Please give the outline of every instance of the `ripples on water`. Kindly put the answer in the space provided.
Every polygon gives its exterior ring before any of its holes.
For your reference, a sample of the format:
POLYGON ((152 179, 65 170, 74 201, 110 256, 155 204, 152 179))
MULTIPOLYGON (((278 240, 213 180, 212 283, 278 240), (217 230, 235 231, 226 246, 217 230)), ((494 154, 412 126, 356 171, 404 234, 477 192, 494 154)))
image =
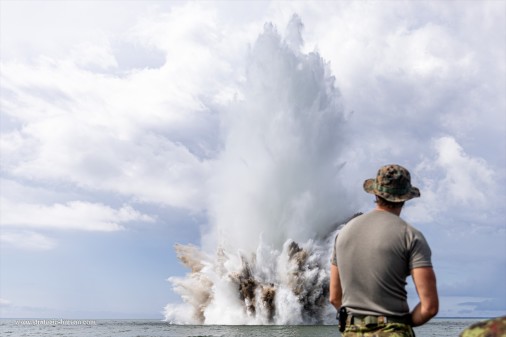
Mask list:
MULTIPOLYGON (((232 337, 263 337, 267 336, 280 337, 318 337, 341 336, 336 326, 324 325, 314 326, 258 326, 190 325, 172 325, 165 322, 153 320, 96 320, 96 325, 19 325, 16 320, 0 320, 0 335, 7 337, 64 336, 79 337, 90 336, 103 337, 107 336, 130 337, 232 337)), ((416 337, 456 337, 466 327, 482 319, 467 319, 436 319, 425 325, 415 329, 416 337)))

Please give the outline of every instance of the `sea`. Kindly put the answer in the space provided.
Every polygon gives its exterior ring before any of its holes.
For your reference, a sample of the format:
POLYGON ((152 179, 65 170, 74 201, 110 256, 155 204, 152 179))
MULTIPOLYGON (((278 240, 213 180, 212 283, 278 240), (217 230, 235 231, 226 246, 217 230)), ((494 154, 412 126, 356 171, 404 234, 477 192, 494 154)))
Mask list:
MULTIPOLYGON (((275 325, 178 325, 156 320, 83 320, 61 319, 0 319, 0 335, 7 337, 72 336, 76 337, 93 336, 99 337, 104 336, 133 337, 271 337, 318 337, 341 336, 336 325, 299 325, 295 326, 275 325)), ((481 318, 437 318, 432 320, 424 326, 415 328, 416 337, 429 337, 433 336, 442 337, 448 336, 457 337, 467 326, 485 319, 481 318)))

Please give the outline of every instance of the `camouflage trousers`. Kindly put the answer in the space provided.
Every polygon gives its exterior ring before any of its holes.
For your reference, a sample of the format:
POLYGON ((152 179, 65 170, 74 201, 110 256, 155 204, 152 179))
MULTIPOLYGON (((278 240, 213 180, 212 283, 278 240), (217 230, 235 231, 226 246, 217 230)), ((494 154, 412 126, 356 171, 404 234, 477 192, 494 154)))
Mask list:
POLYGON ((368 327, 360 325, 351 325, 347 326, 345 331, 342 334, 343 337, 415 337, 415 334, 413 330, 410 325, 399 323, 387 323, 385 324, 376 325, 372 327, 368 327))

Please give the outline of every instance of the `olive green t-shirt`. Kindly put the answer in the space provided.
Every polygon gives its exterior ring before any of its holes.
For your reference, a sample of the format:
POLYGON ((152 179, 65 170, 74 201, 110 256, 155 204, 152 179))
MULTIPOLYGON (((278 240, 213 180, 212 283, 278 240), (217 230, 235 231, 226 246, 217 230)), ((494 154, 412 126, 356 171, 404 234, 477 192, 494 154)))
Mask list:
POLYGON ((338 266, 343 293, 342 304, 352 313, 360 315, 376 315, 399 316, 409 313, 409 309, 407 301, 406 280, 410 273, 411 269, 423 267, 432 267, 430 248, 422 233, 394 214, 384 211, 375 210, 352 219, 339 233, 335 243, 331 263, 338 266))

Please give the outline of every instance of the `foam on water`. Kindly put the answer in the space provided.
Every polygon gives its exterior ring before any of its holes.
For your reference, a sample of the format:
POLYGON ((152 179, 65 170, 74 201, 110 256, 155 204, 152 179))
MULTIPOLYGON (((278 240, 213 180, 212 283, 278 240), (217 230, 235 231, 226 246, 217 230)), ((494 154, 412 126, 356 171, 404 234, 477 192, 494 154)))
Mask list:
POLYGON ((322 322, 331 312, 328 302, 329 259, 337 225, 354 213, 354 206, 340 182, 339 171, 344 163, 339 159, 346 135, 345 119, 339 93, 328 65, 318 53, 301 53, 303 23, 294 15, 283 38, 271 24, 267 24, 250 51, 246 66, 246 76, 237 99, 222 115, 225 148, 214 164, 214 174, 210 182, 211 194, 208 207, 210 230, 202 239, 202 248, 186 245, 176 245, 177 257, 192 271, 187 276, 169 278, 175 290, 181 297, 184 303, 166 305, 165 314, 167 321, 180 323, 229 324, 308 324, 322 322))

